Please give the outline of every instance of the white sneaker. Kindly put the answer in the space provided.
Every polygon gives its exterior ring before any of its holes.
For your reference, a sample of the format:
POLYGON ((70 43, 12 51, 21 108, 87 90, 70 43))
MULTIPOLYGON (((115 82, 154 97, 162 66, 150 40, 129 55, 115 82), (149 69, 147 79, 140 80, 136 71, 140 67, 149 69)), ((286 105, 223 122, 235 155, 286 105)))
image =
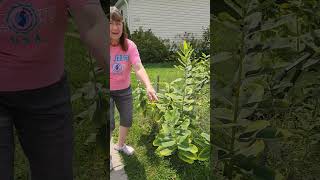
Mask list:
POLYGON ((114 146, 114 149, 118 151, 121 151, 127 155, 132 155, 134 152, 134 148, 132 148, 132 147, 125 144, 121 147, 120 147, 117 145, 114 146))

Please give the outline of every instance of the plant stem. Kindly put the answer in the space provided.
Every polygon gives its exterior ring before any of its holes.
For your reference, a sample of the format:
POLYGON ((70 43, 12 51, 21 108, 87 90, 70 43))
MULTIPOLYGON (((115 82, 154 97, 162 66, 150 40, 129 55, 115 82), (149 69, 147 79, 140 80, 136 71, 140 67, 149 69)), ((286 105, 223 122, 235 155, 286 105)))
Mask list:
MULTIPOLYGON (((239 50, 240 56, 238 76, 235 89, 236 92, 235 95, 234 111, 233 116, 233 123, 236 124, 238 119, 238 115, 240 110, 239 104, 240 92, 241 84, 242 78, 241 80, 242 74, 242 70, 244 55, 244 34, 242 31, 241 36, 240 46, 239 50)), ((232 134, 231 139, 232 137, 230 151, 231 158, 233 157, 234 153, 235 140, 236 131, 236 127, 232 127, 232 134)), ((228 179, 232 180, 233 176, 233 164, 231 160, 229 162, 229 168, 228 179)))
POLYGON ((297 30, 296 28, 297 34, 297 51, 300 52, 300 34, 299 23, 298 16, 296 16, 297 30))

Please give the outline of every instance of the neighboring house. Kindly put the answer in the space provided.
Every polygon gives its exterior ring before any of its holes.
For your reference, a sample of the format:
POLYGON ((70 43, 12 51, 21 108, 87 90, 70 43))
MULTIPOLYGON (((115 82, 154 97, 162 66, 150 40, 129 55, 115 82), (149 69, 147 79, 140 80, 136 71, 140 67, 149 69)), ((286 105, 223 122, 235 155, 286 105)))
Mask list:
POLYGON ((193 33, 196 38, 201 39, 204 29, 209 27, 210 21, 210 0, 118 0, 115 6, 122 10, 124 16, 129 28, 130 32, 132 33, 141 27, 145 30, 151 29, 152 32, 157 36, 163 39, 169 39, 176 42, 179 41, 178 35, 182 36, 185 32, 189 33, 193 33))

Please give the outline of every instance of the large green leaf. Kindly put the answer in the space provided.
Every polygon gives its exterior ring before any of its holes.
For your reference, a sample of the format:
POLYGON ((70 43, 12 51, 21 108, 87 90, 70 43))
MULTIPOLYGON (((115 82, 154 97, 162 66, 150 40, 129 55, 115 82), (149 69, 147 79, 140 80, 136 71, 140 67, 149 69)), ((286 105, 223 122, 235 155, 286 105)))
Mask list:
POLYGON ((193 153, 197 153, 198 151, 198 150, 197 146, 196 146, 185 141, 185 142, 178 145, 178 149, 180 150, 187 151, 193 153))
POLYGON ((177 101, 182 100, 183 97, 179 95, 172 93, 165 93, 165 96, 170 97, 173 101, 177 101))
POLYGON ((96 135, 97 146, 103 154, 104 153, 106 152, 108 147, 107 146, 106 139, 107 141, 107 129, 106 125, 101 126, 98 130, 97 137, 96 135))
POLYGON ((248 104, 261 102, 263 100, 264 94, 264 88, 262 85, 252 82, 248 82, 250 81, 243 83, 241 87, 240 96, 240 102, 241 106, 248 104))
POLYGON ((167 148, 165 149, 164 149, 160 151, 159 152, 160 155, 163 156, 168 156, 172 154, 173 150, 172 150, 168 148, 167 148))
POLYGON ((294 134, 293 133, 286 129, 284 129, 278 128, 278 130, 276 136, 279 137, 280 137, 285 139, 290 137, 294 134))
POLYGON ((278 138, 277 136, 278 130, 276 128, 272 127, 268 126, 270 127, 267 127, 260 131, 256 134, 256 138, 263 139, 271 139, 278 138))
POLYGON ((156 103, 156 107, 162 112, 165 112, 166 110, 166 105, 162 104, 156 103))
POLYGON ((254 87, 255 88, 252 94, 248 100, 248 103, 252 103, 259 102, 263 99, 264 91, 264 87, 258 84, 255 84, 254 87))
POLYGON ((106 99, 102 96, 102 92, 99 92, 96 102, 96 108, 93 115, 93 121, 96 126, 96 128, 100 128, 102 125, 106 123, 107 111, 107 104, 106 99))
POLYGON ((201 135, 206 141, 210 142, 210 135, 206 133, 201 133, 201 135))
POLYGON ((262 130, 267 127, 270 126, 270 122, 265 120, 256 120, 258 121, 254 121, 248 125, 248 126, 244 132, 245 133, 258 131, 262 130))
POLYGON ((84 144, 87 145, 91 144, 92 143, 96 143, 96 138, 97 134, 95 133, 91 133, 90 135, 86 140, 84 144))
POLYGON ((198 146, 196 147, 204 148, 209 145, 202 139, 204 138, 195 138, 193 139, 194 143, 198 146))
POLYGON ((172 155, 172 154, 176 149, 177 147, 176 146, 166 147, 159 146, 156 150, 157 154, 161 156, 168 156, 172 155))
POLYGON ((178 157, 182 160, 190 164, 192 164, 194 161, 195 160, 197 159, 197 155, 186 151, 180 150, 178 152, 178 157))
POLYGON ((179 125, 181 129, 187 130, 190 124, 190 119, 186 119, 183 121, 184 122, 179 125))
POLYGON ((177 121, 180 117, 180 112, 179 114, 178 110, 174 109, 176 110, 170 110, 165 112, 164 117, 164 119, 168 122, 173 122, 177 121))
POLYGON ((265 145, 263 141, 264 140, 256 140, 254 143, 245 149, 242 149, 238 152, 235 154, 242 154, 248 157, 251 156, 257 157, 259 153, 260 154, 265 149, 265 145))
POLYGON ((176 144, 176 141, 175 140, 172 140, 168 141, 164 141, 159 144, 163 147, 168 147, 172 146, 176 144))
POLYGON ((244 21, 246 25, 245 27, 247 32, 252 32, 260 26, 262 22, 262 13, 260 12, 256 12, 249 15, 250 16, 245 17, 244 21))
POLYGON ((289 15, 284 15, 277 19, 271 19, 263 24, 262 23, 261 30, 262 31, 264 31, 271 30, 280 26, 285 25, 291 24, 296 22, 296 15, 294 14, 287 14, 289 15))
POLYGON ((228 120, 233 121, 233 111, 229 109, 223 108, 214 108, 212 111, 212 116, 215 118, 221 119, 225 119, 228 120))
POLYGON ((262 57, 262 53, 251 53, 246 55, 245 54, 243 66, 243 70, 242 72, 247 75, 253 72, 259 72, 260 69, 261 71, 262 65, 261 61, 262 57))
POLYGON ((260 4, 258 0, 250 0, 247 7, 247 13, 249 14, 258 8, 260 4))
POLYGON ((315 38, 314 37, 311 33, 306 33, 308 34, 305 34, 301 36, 300 37, 300 38, 305 44, 311 48, 316 52, 318 53, 320 52, 320 48, 318 44, 315 42, 315 38))
POLYGON ((187 105, 189 106, 184 106, 183 109, 184 111, 189 112, 193 110, 193 106, 187 105))
POLYGON ((201 161, 205 161, 209 159, 210 155, 210 146, 206 147, 200 151, 199 155, 198 153, 198 158, 197 159, 201 161))
POLYGON ((227 60, 231 60, 232 56, 232 53, 228 52, 221 52, 219 53, 214 55, 212 59, 214 60, 212 62, 213 64, 222 62, 227 60))
POLYGON ((278 37, 270 39, 263 45, 262 50, 273 50, 277 49, 290 48, 294 50, 296 50, 297 38, 293 37, 283 38, 278 37))
POLYGON ((177 142, 178 146, 184 142, 188 140, 186 139, 190 136, 187 134, 183 135, 179 135, 176 139, 177 139, 177 142))
POLYGON ((214 96, 214 98, 224 103, 226 104, 224 105, 228 105, 232 107, 233 105, 231 94, 227 95, 229 94, 226 94, 226 89, 223 89, 221 90, 216 87, 215 87, 213 88, 212 89, 212 93, 214 96))
POLYGON ((243 13, 244 13, 240 6, 233 1, 231 0, 225 0, 223 1, 227 4, 236 12, 242 17, 243 17, 243 13))
POLYGON ((178 78, 176 79, 169 84, 172 84, 170 85, 175 84, 184 80, 183 78, 178 78))
POLYGON ((194 160, 190 159, 185 156, 180 154, 181 153, 178 153, 178 157, 185 162, 190 163, 188 164, 193 164, 194 162, 194 160))
POLYGON ((212 19, 215 21, 213 22, 215 22, 220 25, 220 24, 229 29, 238 33, 240 33, 240 26, 235 23, 228 21, 222 21, 217 18, 212 19))
POLYGON ((230 15, 230 14, 226 12, 222 12, 218 14, 218 18, 223 21, 229 21, 227 22, 237 23, 237 19, 230 15))
POLYGON ((164 123, 163 125, 162 123, 162 130, 160 130, 164 133, 163 134, 167 135, 171 133, 172 133, 172 129, 168 124, 164 123))
POLYGON ((161 141, 160 138, 156 138, 153 142, 153 146, 160 146, 161 145, 161 141))
POLYGON ((304 63, 302 68, 303 70, 313 66, 318 63, 320 63, 320 57, 318 56, 319 57, 315 57, 308 59, 306 63, 304 63))
MULTIPOLYGON (((239 115, 239 120, 242 120, 249 117, 250 116, 254 113, 258 106, 258 104, 255 104, 253 107, 241 108, 239 115)), ((242 123, 239 122, 240 124, 245 125, 249 122, 245 121, 247 122, 242 121, 242 123)))

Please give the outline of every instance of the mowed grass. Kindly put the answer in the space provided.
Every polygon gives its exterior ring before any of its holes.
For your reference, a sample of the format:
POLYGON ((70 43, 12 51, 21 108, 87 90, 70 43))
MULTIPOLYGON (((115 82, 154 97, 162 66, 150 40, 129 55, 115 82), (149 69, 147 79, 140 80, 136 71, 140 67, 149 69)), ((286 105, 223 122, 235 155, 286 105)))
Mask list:
MULTIPOLYGON (((154 87, 155 86, 157 82, 157 76, 159 76, 159 81, 162 82, 170 82, 176 79, 176 78, 183 77, 183 72, 174 68, 174 64, 170 63, 157 63, 155 64, 144 64, 144 66, 150 79, 150 80, 154 87)), ((132 70, 131 77, 131 84, 133 88, 137 87, 138 82, 134 72, 132 70)), ((143 59, 142 62, 143 64, 143 59)))
MULTIPOLYGON (((103 153, 97 149, 95 145, 85 145, 86 140, 94 129, 94 127, 91 122, 84 121, 83 122, 74 118, 73 120, 74 134, 74 155, 73 159, 74 179, 77 180, 104 180, 110 176, 106 174, 107 169, 104 163, 104 159, 106 158, 106 153, 103 153)), ((65 66, 72 94, 76 89, 80 88, 83 84, 89 81, 89 63, 85 59, 87 51, 84 45, 79 41, 79 40, 69 37, 65 37, 65 66)), ((15 164, 15 180, 27 180, 29 175, 28 162, 22 151, 21 147, 16 137, 15 164)), ((88 105, 81 101, 73 102, 73 112, 74 116, 87 109, 88 105)), ((102 79, 101 77, 98 79, 102 79)))
MULTIPOLYGON (((164 158, 158 157, 155 153, 155 148, 152 144, 158 131, 158 127, 154 119, 150 119, 149 117, 145 117, 136 109, 134 109, 133 125, 130 129, 127 141, 126 143, 134 147, 136 151, 134 155, 129 157, 125 155, 121 155, 124 161, 126 173, 127 173, 129 180, 163 180, 172 179, 183 180, 187 179, 204 180, 209 179, 210 171, 209 162, 198 162, 198 161, 191 165, 181 161, 176 155, 164 158)), ((173 64, 143 64, 152 82, 155 83, 159 74, 160 78, 160 82, 170 82, 180 77, 183 77, 183 72, 173 67, 173 64)), ((119 122, 118 114, 116 114, 116 129, 113 135, 115 143, 117 141, 119 122)), ((137 81, 133 72, 132 77, 132 84, 133 90, 137 85, 137 81)), ((209 124, 209 116, 207 120, 209 124)))

